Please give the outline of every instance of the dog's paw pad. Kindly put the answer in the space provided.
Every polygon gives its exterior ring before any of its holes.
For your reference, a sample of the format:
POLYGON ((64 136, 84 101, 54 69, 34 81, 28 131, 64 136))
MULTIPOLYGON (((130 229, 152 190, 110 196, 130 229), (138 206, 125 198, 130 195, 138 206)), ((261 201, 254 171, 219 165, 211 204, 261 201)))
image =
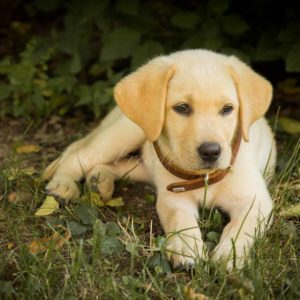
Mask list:
POLYGON ((169 240, 166 250, 166 254, 169 260, 172 261, 174 268, 183 268, 188 271, 194 268, 195 263, 199 260, 207 260, 207 255, 205 246, 202 241, 200 241, 193 239, 184 240, 179 237, 174 237, 169 240))
POLYGON ((239 249, 233 249, 231 244, 227 243, 223 243, 225 244, 220 244, 214 249, 212 257, 212 260, 224 266, 227 270, 228 271, 230 271, 235 268, 236 269, 240 269, 244 268, 246 255, 247 254, 243 255, 243 250, 239 251, 239 249))
POLYGON ((50 195, 53 195, 59 201, 68 201, 74 199, 79 198, 80 194, 80 191, 76 183, 76 182, 71 179, 67 178, 58 178, 56 179, 52 179, 47 185, 45 189, 46 193, 50 195))
POLYGON ((194 270, 195 266, 195 262, 194 260, 192 261, 187 261, 183 263, 179 263, 179 264, 175 266, 173 264, 173 267, 174 271, 181 272, 181 271, 185 271, 189 272, 194 270))
POLYGON ((99 193, 101 197, 105 200, 107 200, 111 198, 114 191, 115 186, 114 183, 115 177, 110 173, 105 170, 100 170, 97 168, 98 169, 94 169, 88 174, 87 179, 87 183, 91 191, 94 192, 99 193))

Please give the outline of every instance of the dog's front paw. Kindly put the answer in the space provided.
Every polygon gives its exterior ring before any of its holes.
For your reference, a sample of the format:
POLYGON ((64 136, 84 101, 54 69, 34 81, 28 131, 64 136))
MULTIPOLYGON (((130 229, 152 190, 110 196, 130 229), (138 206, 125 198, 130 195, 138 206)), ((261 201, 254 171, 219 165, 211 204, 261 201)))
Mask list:
POLYGON ((67 201, 81 197, 80 196, 80 191, 75 181, 68 177, 63 175, 59 175, 61 176, 56 176, 47 184, 45 189, 47 194, 52 195, 61 199, 67 201))
POLYGON ((189 237, 183 237, 179 234, 174 234, 173 236, 169 236, 167 242, 166 250, 166 254, 168 258, 173 264, 174 268, 180 267, 184 267, 186 269, 190 269, 194 266, 197 261, 202 260, 207 260, 207 251, 205 246, 202 240, 200 239, 189 237))
POLYGON ((93 192, 95 192, 99 193, 101 197, 105 200, 107 200, 111 199, 112 195, 113 194, 115 185, 114 184, 115 176, 108 171, 107 171, 105 167, 101 165, 98 165, 93 168, 87 175, 87 182, 93 192))
POLYGON ((230 271, 234 268, 238 269, 242 269, 244 267, 247 255, 247 251, 246 250, 243 246, 235 245, 230 241, 226 241, 217 245, 213 252, 213 256, 212 257, 213 261, 220 263, 225 266, 228 271, 230 271))

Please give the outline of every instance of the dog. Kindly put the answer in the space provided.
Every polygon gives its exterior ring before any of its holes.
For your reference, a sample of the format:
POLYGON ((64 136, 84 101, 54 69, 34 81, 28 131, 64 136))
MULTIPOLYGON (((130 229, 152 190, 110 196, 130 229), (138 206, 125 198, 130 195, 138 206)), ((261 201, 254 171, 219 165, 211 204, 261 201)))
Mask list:
POLYGON ((218 244, 211 254, 211 259, 225 264, 228 269, 243 267, 255 236, 265 232, 272 220, 272 201, 266 185, 273 175, 276 161, 276 149, 272 131, 264 117, 272 98, 272 87, 269 82, 236 57, 219 54, 206 50, 197 49, 181 51, 155 58, 124 78, 115 86, 114 96, 118 106, 110 112, 98 127, 85 137, 71 144, 59 158, 48 166, 45 172, 45 177, 49 182, 46 187, 46 192, 66 200, 71 200, 81 195, 76 182, 83 179, 95 185, 103 199, 109 199, 113 193, 115 180, 126 175, 132 180, 153 182, 157 189, 157 211, 162 226, 167 236, 166 254, 175 267, 179 266, 192 267, 198 259, 207 260, 209 256, 201 236, 201 232, 197 222, 199 206, 210 208, 217 207, 228 213, 230 220, 224 229, 218 244), (142 149, 142 161, 135 157, 128 158, 128 154, 138 149, 142 149))

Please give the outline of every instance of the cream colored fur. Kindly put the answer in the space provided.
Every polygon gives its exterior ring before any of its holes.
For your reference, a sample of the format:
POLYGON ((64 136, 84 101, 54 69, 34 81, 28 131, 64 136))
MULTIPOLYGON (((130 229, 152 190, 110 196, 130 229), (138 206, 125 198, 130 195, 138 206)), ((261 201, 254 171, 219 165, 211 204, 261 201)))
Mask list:
POLYGON ((106 199, 111 198, 114 188, 114 180, 133 170, 127 175, 134 180, 154 182, 157 188, 157 211, 162 225, 168 237, 167 254, 174 265, 192 265, 199 259, 208 259, 197 221, 199 205, 209 208, 218 207, 229 213, 230 221, 225 227, 219 243, 213 252, 212 259, 225 262, 228 269, 232 268, 235 261, 237 267, 241 267, 257 233, 262 234, 269 223, 272 209, 272 202, 263 173, 270 178, 274 172, 276 153, 272 132, 263 116, 271 102, 272 88, 268 81, 234 57, 230 57, 203 50, 188 50, 156 58, 122 80, 115 88, 115 97, 119 106, 112 111, 93 132, 82 139, 70 145, 58 160, 54 161, 46 170, 45 177, 50 180, 47 186, 47 192, 68 200, 81 196, 75 182, 83 178, 90 182, 96 182, 101 195, 106 199), (181 167, 186 169, 208 173, 228 167, 231 157, 231 144, 238 125, 243 132, 243 140, 235 162, 229 174, 221 181, 208 187, 206 198, 204 188, 177 194, 165 190, 167 185, 181 180, 168 172, 159 162, 151 142, 157 139, 163 151, 181 167), (196 150, 199 145, 208 141, 218 142, 222 148, 221 155, 213 168, 206 169, 196 150), (173 110, 174 105, 183 102, 188 103, 193 109, 191 116, 181 116, 173 110), (124 159, 128 153, 139 148, 143 150, 143 163, 138 164, 137 159, 124 159), (227 102, 235 107, 231 114, 222 117, 220 111, 227 102))

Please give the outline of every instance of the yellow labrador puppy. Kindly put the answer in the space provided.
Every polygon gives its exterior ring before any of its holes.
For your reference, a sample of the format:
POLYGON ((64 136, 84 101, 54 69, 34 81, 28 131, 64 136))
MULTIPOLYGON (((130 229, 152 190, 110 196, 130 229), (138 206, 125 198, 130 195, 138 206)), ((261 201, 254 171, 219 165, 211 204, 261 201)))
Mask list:
POLYGON ((47 192, 67 200, 79 197, 80 193, 76 183, 83 178, 96 185, 103 199, 110 198, 114 190, 114 181, 125 175, 134 180, 154 182, 157 188, 157 211, 162 225, 167 235, 167 253, 174 266, 182 265, 187 266, 193 265, 197 259, 207 259, 207 254, 197 222, 199 206, 211 207, 219 207, 230 215, 230 221, 224 229, 219 243, 212 253, 212 259, 225 261, 228 268, 232 268, 234 263, 239 267, 243 266, 245 259, 256 233, 263 233, 268 224, 272 208, 272 201, 266 185, 265 175, 271 176, 274 170, 276 154, 271 130, 263 117, 270 104, 272 96, 272 88, 269 82, 233 56, 227 56, 204 50, 187 50, 155 58, 119 82, 115 87, 114 95, 118 105, 102 122, 97 128, 84 138, 71 144, 62 155, 46 169, 45 177, 50 180, 47 186, 47 192), (128 154, 138 148, 142 149, 142 161, 136 158, 128 158, 128 154))

